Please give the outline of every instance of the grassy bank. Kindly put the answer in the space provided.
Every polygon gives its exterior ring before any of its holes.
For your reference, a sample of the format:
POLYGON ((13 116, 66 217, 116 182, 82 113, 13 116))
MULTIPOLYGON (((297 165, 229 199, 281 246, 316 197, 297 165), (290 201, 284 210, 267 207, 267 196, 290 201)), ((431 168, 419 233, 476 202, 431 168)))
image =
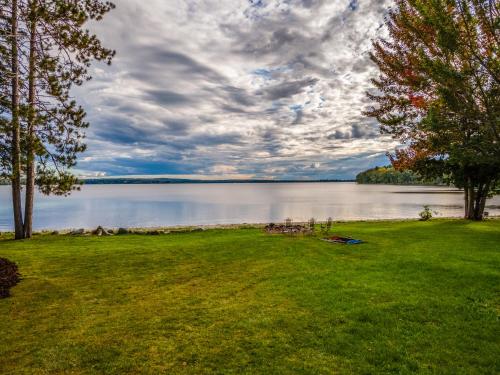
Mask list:
POLYGON ((212 230, 196 233, 155 236, 133 235, 105 237, 40 236, 28 243, 0 239, 0 256, 16 261, 25 280, 12 290, 12 298, 0 300, 0 374, 91 374, 260 373, 265 374, 394 373, 497 374, 500 370, 500 221, 477 223, 439 220, 431 222, 338 223, 334 233, 363 239, 368 243, 357 246, 332 245, 311 237, 270 236, 257 229, 212 230))

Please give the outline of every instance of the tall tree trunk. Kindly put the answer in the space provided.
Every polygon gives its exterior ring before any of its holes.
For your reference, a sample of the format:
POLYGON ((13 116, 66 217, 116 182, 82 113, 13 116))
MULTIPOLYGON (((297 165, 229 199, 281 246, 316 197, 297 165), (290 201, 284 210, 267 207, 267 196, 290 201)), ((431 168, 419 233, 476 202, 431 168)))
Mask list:
POLYGON ((482 197, 481 198, 479 205, 479 212, 480 218, 477 220, 483 220, 486 203, 488 196, 489 191, 491 186, 492 186, 492 182, 488 182, 485 186, 484 193, 482 197))
POLYGON ((464 218, 467 219, 468 219, 470 207, 469 206, 469 183, 468 178, 465 179, 464 190, 464 197, 465 213, 464 218))
POLYGON ((484 184, 480 183, 477 190, 474 202, 474 209, 473 220, 482 220, 478 218, 480 217, 480 215, 482 219, 482 214, 480 214, 479 210, 481 201, 484 193, 484 184))
POLYGON ((474 209, 475 195, 476 197, 474 185, 470 180, 469 182, 469 191, 468 195, 469 197, 468 210, 468 214, 467 219, 472 220, 474 219, 474 209))
POLYGON ((35 125, 36 117, 35 96, 36 72, 35 74, 36 64, 36 14, 37 0, 30 1, 30 40, 29 63, 29 72, 28 83, 29 87, 28 102, 27 140, 26 147, 26 185, 25 206, 24 229, 24 234, 25 238, 32 238, 33 222, 34 192, 35 188, 35 125))
POLYGON ((12 174, 11 178, 13 209, 15 233, 15 239, 22 239, 24 236, 21 198, 21 163, 20 140, 19 98, 19 77, 18 44, 18 4, 17 0, 12 0, 11 25, 11 58, 12 80, 11 84, 12 92, 12 117, 11 121, 12 125, 12 145, 11 154, 12 174))
POLYGON ((484 213, 486 202, 490 189, 494 181, 488 181, 484 183, 478 183, 469 177, 464 185, 465 193, 465 219, 477 221, 481 221, 484 217, 484 213), (477 190, 475 187, 477 184, 477 190))
POLYGON ((475 207, 474 203, 476 198, 475 189, 475 182, 471 177, 467 177, 466 179, 465 188, 465 219, 472 220, 474 219, 474 207, 475 207))
POLYGON ((474 216, 473 220, 479 221, 483 220, 484 216, 484 211, 488 194, 490 189, 491 183, 492 182, 488 181, 479 188, 477 194, 474 211, 474 216))

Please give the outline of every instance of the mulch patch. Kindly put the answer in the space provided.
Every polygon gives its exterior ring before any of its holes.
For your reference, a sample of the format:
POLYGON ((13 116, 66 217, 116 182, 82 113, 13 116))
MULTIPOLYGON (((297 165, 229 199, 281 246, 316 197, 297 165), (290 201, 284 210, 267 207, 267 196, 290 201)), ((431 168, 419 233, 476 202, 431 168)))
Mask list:
POLYGON ((8 260, 4 258, 0 258, 0 298, 6 298, 10 296, 10 288, 11 288, 20 282, 21 279, 18 271, 18 267, 15 263, 8 260))
POLYGON ((313 232, 309 226, 302 225, 298 224, 291 224, 287 225, 275 224, 271 223, 265 227, 265 231, 270 234, 312 234, 313 232))

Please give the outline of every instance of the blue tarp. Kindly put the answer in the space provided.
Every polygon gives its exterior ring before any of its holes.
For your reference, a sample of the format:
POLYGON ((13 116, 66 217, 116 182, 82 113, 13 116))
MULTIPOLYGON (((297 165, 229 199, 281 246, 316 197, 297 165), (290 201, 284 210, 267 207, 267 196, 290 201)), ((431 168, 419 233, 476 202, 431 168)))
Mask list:
POLYGON ((351 245, 355 244, 359 244, 363 243, 363 241, 347 237, 332 236, 332 237, 322 239, 325 241, 333 243, 338 243, 351 245))

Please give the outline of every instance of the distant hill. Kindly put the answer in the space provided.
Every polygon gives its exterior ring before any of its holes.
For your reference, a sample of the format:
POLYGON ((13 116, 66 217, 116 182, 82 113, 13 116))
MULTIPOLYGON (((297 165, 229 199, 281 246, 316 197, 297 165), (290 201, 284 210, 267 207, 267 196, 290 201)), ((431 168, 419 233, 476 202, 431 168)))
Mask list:
POLYGON ((440 179, 430 180, 424 179, 416 173, 409 171, 405 171, 403 172, 395 170, 392 166, 386 166, 384 167, 378 167, 362 172, 356 176, 356 182, 359 184, 382 184, 405 185, 442 185, 443 181, 440 179))

